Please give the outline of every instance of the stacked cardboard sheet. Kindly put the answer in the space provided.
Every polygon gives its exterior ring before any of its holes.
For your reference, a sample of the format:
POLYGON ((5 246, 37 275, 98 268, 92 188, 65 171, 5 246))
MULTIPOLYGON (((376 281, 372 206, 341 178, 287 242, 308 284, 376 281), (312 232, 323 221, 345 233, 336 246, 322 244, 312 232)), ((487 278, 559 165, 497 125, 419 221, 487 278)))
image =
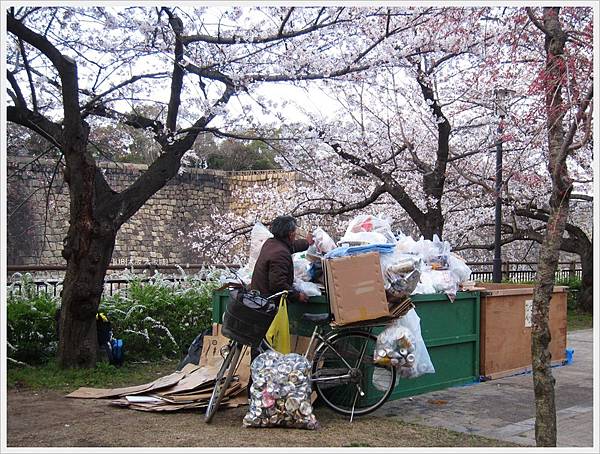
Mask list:
MULTIPOLYGON (((165 412, 193 408, 202 408, 207 406, 215 383, 215 379, 223 359, 220 353, 221 347, 227 344, 228 339, 222 336, 204 336, 202 351, 199 364, 188 364, 180 370, 149 383, 124 388, 108 389, 87 388, 83 387, 66 396, 73 398, 113 398, 110 404, 136 410, 165 412)), ((250 369, 250 348, 244 348, 241 360, 222 402, 222 406, 235 407, 248 404, 246 388, 248 384, 250 369)))
MULTIPOLYGON (((389 304, 389 315, 382 316, 375 319, 353 322, 354 323, 345 324, 344 327, 355 327, 377 325, 382 325, 386 324, 391 321, 404 315, 411 309, 415 307, 409 297, 403 300, 404 301, 389 304)), ((336 326, 336 322, 332 322, 332 325, 336 326)))

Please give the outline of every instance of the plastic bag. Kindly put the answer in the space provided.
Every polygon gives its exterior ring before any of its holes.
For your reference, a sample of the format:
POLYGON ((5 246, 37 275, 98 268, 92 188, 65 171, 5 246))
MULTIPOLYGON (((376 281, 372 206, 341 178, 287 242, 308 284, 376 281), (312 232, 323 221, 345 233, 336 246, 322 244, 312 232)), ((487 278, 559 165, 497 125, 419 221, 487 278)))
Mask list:
POLYGON ((356 244, 354 243, 365 244, 379 244, 388 242, 386 236, 378 232, 351 232, 346 234, 340 239, 340 243, 349 243, 356 244))
POLYGON ((305 294, 310 297, 317 296, 321 296, 321 291, 316 283, 310 282, 295 280, 293 286, 296 290, 305 294))
POLYGON ((328 252, 337 247, 335 242, 323 229, 319 227, 314 230, 313 234, 314 245, 317 253, 322 255, 328 252))
POLYGON ((432 270, 430 273, 431 278, 433 287, 436 293, 444 293, 448 296, 451 301, 454 301, 459 285, 458 278, 449 270, 432 270))
POLYGON ((389 285, 385 287, 386 293, 393 298, 396 299, 407 297, 413 293, 420 281, 420 271, 416 269, 411 272, 406 274, 394 275, 389 278, 389 285))
POLYGON ((391 365, 395 356, 398 361, 397 366, 400 377, 405 378, 416 378, 424 374, 431 373, 435 373, 435 369, 429 355, 421 334, 420 319, 415 310, 411 309, 407 314, 393 321, 378 337, 375 355, 375 361, 382 356, 377 351, 380 345, 386 354, 385 345, 393 345, 394 339, 396 343, 395 346, 399 357, 392 354, 391 358, 388 357, 391 365), (404 358, 404 363, 402 363, 402 358, 404 358))
POLYGON ((272 348, 280 353, 287 354, 291 352, 291 341, 289 329, 289 321, 287 309, 286 297, 282 296, 280 299, 279 307, 276 315, 266 333, 265 338, 272 348))
POLYGON ((250 275, 253 273, 253 269, 258 258, 263 245, 265 241, 273 236, 271 233, 261 222, 257 221, 253 227, 251 231, 251 238, 249 258, 247 269, 250 275))
POLYGON ((243 420, 243 426, 248 427, 285 427, 309 429, 317 429, 319 425, 314 414, 310 399, 312 391, 310 380, 311 364, 304 356, 294 353, 283 355, 274 351, 268 351, 256 357, 251 363, 252 385, 250 389, 250 396, 249 409, 243 420))
POLYGON ((462 259, 454 254, 450 254, 448 260, 449 270, 455 275, 457 279, 459 284, 465 282, 469 280, 471 275, 471 270, 462 259))
POLYGON ((395 243, 396 241, 391 229, 389 221, 380 217, 369 215, 359 215, 351 220, 344 235, 339 242, 357 242, 378 243, 395 243), (366 233, 369 235, 364 235, 366 233))
POLYGON ((398 367, 402 365, 411 368, 415 361, 414 350, 415 352, 415 338, 413 333, 407 328, 399 324, 394 322, 378 335, 374 355, 374 360, 375 364, 384 365, 392 365, 398 367))
POLYGON ((310 266, 311 262, 305 258, 304 253, 297 253, 292 255, 293 264, 294 268, 294 279, 304 281, 310 281, 310 276, 308 270, 310 266))

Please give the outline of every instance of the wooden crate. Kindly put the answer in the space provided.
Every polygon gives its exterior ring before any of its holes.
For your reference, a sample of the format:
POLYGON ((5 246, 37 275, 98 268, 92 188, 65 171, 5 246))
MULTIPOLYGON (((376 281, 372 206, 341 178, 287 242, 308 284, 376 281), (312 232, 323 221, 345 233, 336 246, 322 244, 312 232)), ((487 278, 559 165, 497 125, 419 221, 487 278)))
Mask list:
MULTIPOLYGON (((531 370, 531 309, 533 297, 533 286, 525 284, 499 284, 483 283, 477 285, 486 289, 481 291, 480 362, 480 375, 488 379, 493 379, 531 370)), ((551 337, 550 350, 552 357, 552 364, 560 364, 565 360, 566 352, 567 317, 567 287, 555 286, 550 304, 549 319, 551 337)))

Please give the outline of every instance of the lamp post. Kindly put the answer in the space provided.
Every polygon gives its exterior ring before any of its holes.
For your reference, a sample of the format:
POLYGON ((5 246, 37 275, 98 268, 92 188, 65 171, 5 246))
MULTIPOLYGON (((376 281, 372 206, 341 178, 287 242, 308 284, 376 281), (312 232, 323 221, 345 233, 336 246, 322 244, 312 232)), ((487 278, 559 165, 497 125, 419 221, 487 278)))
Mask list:
POLYGON ((501 201, 502 179, 502 145, 503 123, 508 109, 507 100, 516 92, 508 89, 494 89, 495 103, 495 112, 499 119, 497 131, 496 146, 496 165, 495 188, 496 201, 495 202, 495 243, 493 265, 493 283, 500 283, 502 278, 501 239, 502 199, 501 201))

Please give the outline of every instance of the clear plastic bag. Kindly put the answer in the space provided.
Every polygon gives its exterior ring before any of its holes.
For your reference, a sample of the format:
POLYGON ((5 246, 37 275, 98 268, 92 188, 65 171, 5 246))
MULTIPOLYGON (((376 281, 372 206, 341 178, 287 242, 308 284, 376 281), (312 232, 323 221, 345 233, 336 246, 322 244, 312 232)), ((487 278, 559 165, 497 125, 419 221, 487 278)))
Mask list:
POLYGON ((415 350, 415 338, 413 333, 407 328, 399 324, 395 321, 385 329, 378 335, 374 355, 374 363, 385 366, 390 365, 398 367, 402 365, 411 367, 414 362, 414 355, 408 357, 409 354, 413 354, 415 350))
POLYGON ((253 227, 251 231, 251 238, 249 258, 247 270, 250 275, 253 273, 253 269, 258 258, 263 245, 265 241, 273 236, 271 233, 261 222, 257 221, 253 227))
POLYGON ((243 420, 243 426, 248 427, 283 427, 309 429, 317 429, 319 425, 314 414, 310 398, 312 393, 310 378, 311 363, 303 356, 295 353, 283 355, 275 351, 268 351, 256 357, 251 363, 251 371, 253 383, 250 389, 250 396, 249 409, 243 420))
POLYGON ((412 294, 419 283, 421 274, 419 270, 415 269, 409 273, 403 274, 390 275, 389 280, 389 285, 385 286, 386 294, 396 299, 407 297, 412 294))
POLYGON ((417 378, 424 374, 434 374, 435 370, 421 334, 421 320, 413 308, 403 316, 393 321, 395 326, 407 329, 413 336, 414 351, 411 353, 415 356, 412 364, 407 363, 399 366, 398 372, 402 378, 417 378))

